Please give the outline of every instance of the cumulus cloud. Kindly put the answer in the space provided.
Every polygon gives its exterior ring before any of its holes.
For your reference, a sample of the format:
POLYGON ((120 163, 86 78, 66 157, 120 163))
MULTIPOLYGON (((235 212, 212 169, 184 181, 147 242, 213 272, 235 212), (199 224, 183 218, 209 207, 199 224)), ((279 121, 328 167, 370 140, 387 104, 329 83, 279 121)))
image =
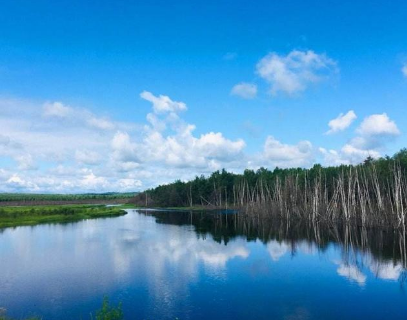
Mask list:
POLYGON ((175 168, 195 168, 205 172, 209 172, 218 169, 223 165, 235 161, 241 155, 246 143, 241 139, 233 140, 228 139, 220 132, 211 132, 202 134, 198 136, 194 135, 195 126, 184 121, 174 112, 186 109, 186 104, 182 102, 174 102, 168 97, 161 95, 157 97, 145 91, 141 95, 152 103, 154 112, 147 115, 148 125, 145 125, 143 131, 139 132, 137 136, 131 136, 125 132, 117 132, 111 143, 113 150, 113 158, 117 166, 125 170, 127 166, 131 170, 135 163, 143 165, 146 163, 150 164, 159 164, 175 168))
POLYGON ((256 67, 257 74, 268 82, 270 86, 270 93, 275 95, 281 92, 291 95, 305 90, 311 84, 320 82, 326 78, 337 70, 337 63, 333 60, 324 54, 318 54, 311 50, 305 51, 293 50, 285 56, 278 54, 274 52, 270 53, 259 61, 256 67))
POLYGON ((156 113, 177 112, 187 110, 187 107, 185 103, 171 100, 168 96, 162 95, 158 96, 158 97, 153 95, 152 93, 147 91, 143 91, 140 95, 140 97, 152 103, 154 112, 156 113))
POLYGON ((327 134, 332 134, 337 132, 342 131, 349 127, 352 123, 357 117, 354 111, 350 110, 345 114, 341 113, 338 117, 329 121, 328 125, 331 129, 325 133, 327 134))
POLYGON ((95 175, 92 170, 89 170, 83 177, 79 182, 79 183, 85 191, 86 190, 92 190, 105 189, 109 182, 108 181, 105 177, 95 175))
POLYGON ((242 83, 237 84, 232 88, 231 93, 233 95, 238 96, 244 99, 252 99, 256 97, 257 93, 257 87, 255 84, 242 82, 242 83))
POLYGON ((8 178, 5 184, 13 190, 18 191, 26 191, 35 192, 39 190, 39 188, 35 183, 24 178, 17 174, 13 174, 10 178, 8 178))
POLYGON ((268 136, 266 140, 264 145, 263 158, 270 164, 274 166, 283 167, 300 167, 307 166, 311 164, 313 160, 313 147, 310 141, 301 141, 295 145, 291 145, 282 143, 276 139, 272 136, 268 136))
POLYGON ((384 114, 374 114, 369 116, 365 118, 357 130, 358 133, 364 136, 376 136, 380 135, 385 136, 396 136, 400 134, 400 132, 396 124, 393 120, 390 120, 387 114, 383 113, 384 114))
POLYGON ((324 148, 319 148, 320 153, 322 154, 325 160, 324 162, 333 165, 344 163, 345 164, 352 164, 359 163, 368 157, 379 158, 388 143, 393 141, 401 133, 395 122, 389 118, 387 114, 383 113, 384 114, 374 114, 365 118, 356 130, 357 135, 348 141, 339 151, 333 150, 327 150, 324 148))
MULTIPOLYGON (((78 192, 135 191, 180 179, 185 180, 223 168, 236 172, 240 172, 247 167, 307 167, 312 165, 317 149, 307 139, 294 144, 283 143, 270 135, 266 138, 262 150, 256 154, 245 154, 246 142, 236 137, 230 138, 220 131, 197 132, 195 125, 187 122, 182 118, 180 112, 187 109, 185 102, 177 102, 166 96, 152 94, 146 91, 140 94, 151 103, 151 112, 147 114, 145 121, 137 124, 128 122, 118 122, 86 109, 66 105, 61 102, 38 104, 17 100, 0 101, 0 159, 3 166, 0 170, 0 191, 78 192)), ((385 113, 366 117, 356 131, 356 136, 348 142, 339 150, 319 149, 320 153, 329 163, 352 163, 361 161, 369 155, 378 157, 386 144, 400 134, 398 127, 385 113)), ((330 129, 344 128, 342 124, 333 124, 330 129)))
POLYGON ((146 91, 141 95, 152 103, 152 112, 148 114, 145 123, 116 122, 85 109, 67 105, 62 102, 33 103, 22 100, 0 100, 0 156, 3 163, 11 163, 10 169, 1 168, 2 172, 0 179, 1 191, 76 192, 134 191, 179 179, 190 179, 197 175, 211 172, 224 167, 228 168, 243 167, 245 142, 241 139, 229 139, 221 132, 204 132, 199 135, 195 134, 195 126, 184 121, 177 113, 187 109, 185 103, 175 101, 164 95, 156 96, 146 91), (24 176, 20 173, 25 170, 24 176))
POLYGON ((101 160, 101 158, 100 154, 94 151, 86 150, 76 150, 75 154, 75 158, 78 163, 89 165, 95 165, 100 164, 101 160))
POLYGON ((118 131, 114 136, 111 142, 111 144, 113 151, 113 157, 117 160, 124 162, 139 162, 140 158, 138 152, 138 148, 135 143, 131 142, 130 137, 128 133, 118 131))

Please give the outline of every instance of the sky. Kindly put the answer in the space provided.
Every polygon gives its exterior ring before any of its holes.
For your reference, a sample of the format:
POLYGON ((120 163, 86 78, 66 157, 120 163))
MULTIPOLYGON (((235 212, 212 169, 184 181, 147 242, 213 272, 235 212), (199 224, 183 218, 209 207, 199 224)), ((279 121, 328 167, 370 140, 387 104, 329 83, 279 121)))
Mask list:
POLYGON ((139 191, 179 179, 186 180, 224 168, 234 172, 263 167, 312 167, 316 162, 325 166, 358 163, 369 157, 391 155, 407 145, 405 129, 407 125, 407 3, 403 1, 252 1, 193 1, 36 1, 2 0, 0 14, 0 192, 78 193, 83 192, 139 191))

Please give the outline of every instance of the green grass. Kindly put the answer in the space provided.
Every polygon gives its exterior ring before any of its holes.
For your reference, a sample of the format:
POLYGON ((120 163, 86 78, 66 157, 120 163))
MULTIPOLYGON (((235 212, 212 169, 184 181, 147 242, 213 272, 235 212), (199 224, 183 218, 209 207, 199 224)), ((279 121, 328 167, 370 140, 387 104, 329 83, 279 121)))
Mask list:
POLYGON ((104 217, 114 217, 126 214, 126 212, 119 207, 108 207, 101 205, 54 205, 50 206, 32 206, 10 207, 0 207, 0 228, 33 225, 45 223, 65 223, 88 219, 104 217))
POLYGON ((37 194, 15 193, 0 193, 0 202, 19 201, 23 202, 28 201, 62 201, 85 200, 104 200, 127 199, 133 198, 137 194, 136 192, 122 193, 108 192, 110 193, 97 193, 75 194, 37 194))

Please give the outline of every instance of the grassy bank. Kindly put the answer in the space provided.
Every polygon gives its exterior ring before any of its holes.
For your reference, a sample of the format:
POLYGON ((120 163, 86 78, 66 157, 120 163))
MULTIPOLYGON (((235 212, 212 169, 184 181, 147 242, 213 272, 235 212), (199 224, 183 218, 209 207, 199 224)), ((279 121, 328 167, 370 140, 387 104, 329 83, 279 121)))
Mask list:
POLYGON ((0 228, 39 224, 44 223, 59 223, 70 222, 88 219, 104 217, 114 217, 126 214, 126 212, 118 207, 108 207, 101 205, 61 205, 57 206, 32 206, 10 207, 4 207, 0 208, 0 228))
POLYGON ((124 204, 128 202, 137 194, 135 193, 112 193, 98 193, 76 194, 38 194, 0 193, 0 207, 7 206, 41 206, 58 205, 81 204, 124 204))

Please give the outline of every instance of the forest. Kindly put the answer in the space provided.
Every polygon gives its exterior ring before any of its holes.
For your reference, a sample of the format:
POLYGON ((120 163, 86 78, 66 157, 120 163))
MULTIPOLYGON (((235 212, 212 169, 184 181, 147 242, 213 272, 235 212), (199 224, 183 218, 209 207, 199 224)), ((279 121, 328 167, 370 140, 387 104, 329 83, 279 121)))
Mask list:
POLYGON ((191 181, 185 182, 178 180, 173 183, 157 187, 138 194, 132 201, 138 205, 162 207, 193 207, 197 206, 211 208, 235 208, 249 216, 264 217, 305 218, 314 221, 343 221, 354 222, 362 226, 373 225, 390 225, 396 227, 405 227, 406 223, 407 193, 407 149, 402 149, 391 157, 387 156, 376 159, 369 157, 362 163, 355 165, 345 165, 324 167, 316 163, 312 168, 295 168, 283 169, 278 167, 272 170, 265 168, 254 170, 247 169, 241 174, 232 173, 224 170, 214 172, 208 177, 200 176, 191 181))
POLYGON ((134 192, 130 193, 120 193, 110 192, 108 193, 96 193, 74 194, 41 194, 19 193, 0 193, 0 202, 19 201, 61 201, 84 200, 112 200, 116 199, 131 198, 136 194, 134 192))
POLYGON ((107 193, 96 193, 74 194, 51 194, 17 193, 0 193, 0 207, 9 206, 30 206, 53 205, 82 204, 120 204, 127 203, 129 199, 133 198, 137 193, 135 192, 120 193, 116 192, 109 192, 107 193))

